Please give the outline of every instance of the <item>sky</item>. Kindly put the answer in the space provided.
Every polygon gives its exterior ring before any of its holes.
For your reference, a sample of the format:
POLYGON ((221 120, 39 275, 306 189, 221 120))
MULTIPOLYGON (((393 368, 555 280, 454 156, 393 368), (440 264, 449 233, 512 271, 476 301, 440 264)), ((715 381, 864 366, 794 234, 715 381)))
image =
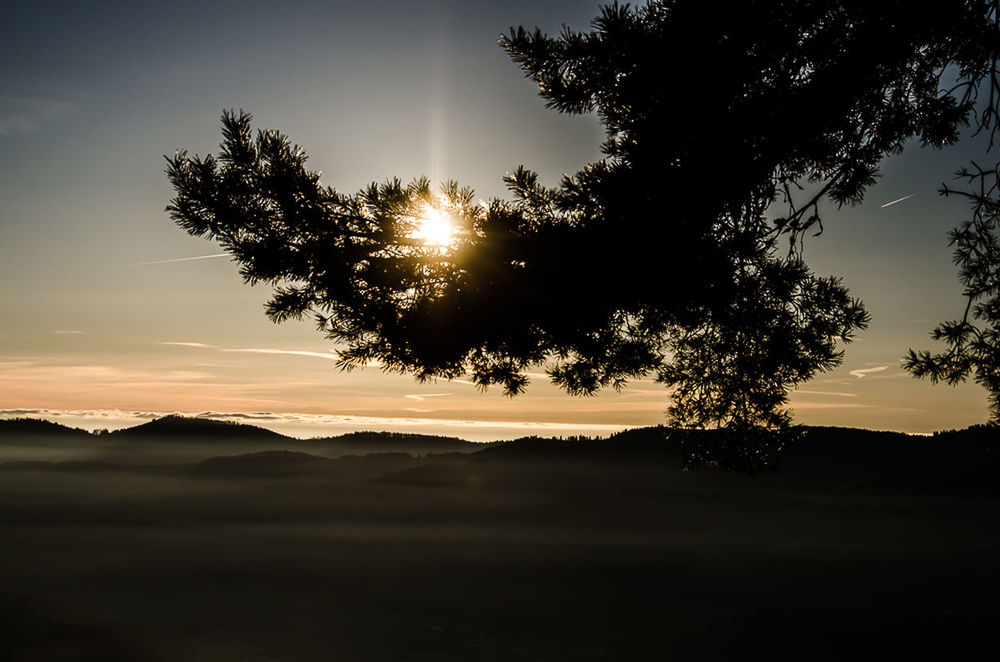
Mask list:
MULTIPOLYGON (((172 194, 162 157, 182 148, 200 154, 217 151, 222 110, 245 109, 255 116, 255 127, 280 130, 305 147, 325 183, 347 192, 390 178, 458 179, 485 198, 504 195, 501 176, 524 163, 550 184, 600 157, 601 127, 594 116, 563 116, 545 108, 534 87, 496 44, 509 26, 586 29, 600 2, 365 2, 10 3, 0 33, 0 417, 38 416, 89 429, 123 427, 171 412, 248 421, 300 437, 365 429, 427 432, 483 440, 533 435, 606 434, 628 427, 663 424, 669 396, 663 386, 645 380, 590 398, 573 398, 549 385, 540 367, 525 395, 510 400, 494 388, 482 394, 464 380, 423 384, 373 368, 347 373, 336 370, 333 346, 307 322, 273 325, 262 314, 268 288, 244 286, 234 265, 211 242, 189 237, 163 211, 172 194)), ((951 387, 913 380, 899 366, 908 347, 933 349, 928 333, 937 321, 959 317, 964 307, 946 232, 968 216, 965 204, 936 193, 970 159, 989 165, 996 160, 980 136, 940 151, 913 146, 884 163, 881 179, 856 208, 824 207, 825 233, 808 241, 805 256, 817 274, 839 274, 873 314, 872 326, 848 347, 843 366, 803 385, 790 398, 796 422, 925 433, 987 421, 986 392, 973 384, 951 387)))

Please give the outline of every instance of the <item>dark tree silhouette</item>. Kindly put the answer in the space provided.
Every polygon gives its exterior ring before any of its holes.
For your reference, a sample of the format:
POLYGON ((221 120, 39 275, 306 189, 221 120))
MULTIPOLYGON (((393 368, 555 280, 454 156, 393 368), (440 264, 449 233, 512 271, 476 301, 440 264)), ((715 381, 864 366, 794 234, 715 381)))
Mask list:
POLYGON ((370 362, 423 379, 469 374, 478 385, 501 384, 508 395, 524 390, 528 366, 544 364, 553 381, 573 394, 588 394, 651 373, 674 390, 671 421, 685 427, 785 428, 788 389, 840 363, 844 343, 867 324, 868 314, 837 279, 814 276, 801 259, 803 236, 821 231, 820 203, 857 204, 878 173, 879 162, 914 137, 935 147, 957 141, 959 127, 970 119, 993 135, 996 129, 997 2, 942 0, 933 13, 916 11, 908 2, 757 0, 724 4, 685 0, 665 0, 637 8, 605 6, 588 33, 565 30, 556 38, 518 28, 500 41, 558 112, 598 114, 606 129, 605 157, 549 188, 523 167, 505 177, 512 199, 477 204, 473 192, 450 182, 436 192, 425 178, 406 185, 395 179, 349 195, 321 185, 318 174, 306 169, 304 151, 273 130, 253 135, 248 114, 224 114, 222 150, 218 157, 173 156, 166 171, 177 193, 167 210, 188 233, 216 239, 237 259, 247 282, 269 282, 276 290, 266 312, 275 321, 315 314, 320 330, 341 345, 344 368, 370 362), (418 220, 429 208, 450 217, 456 236, 445 246, 420 239, 418 220), (954 86, 942 89, 945 72, 955 71, 954 86))
POLYGON ((940 323, 931 333, 933 340, 945 342, 949 349, 940 353, 909 350, 903 366, 917 378, 928 377, 933 383, 944 382, 954 385, 964 381, 970 376, 988 391, 992 425, 1000 425, 1000 168, 985 170, 974 164, 971 168, 962 170, 957 175, 973 186, 971 190, 957 190, 946 187, 941 191, 945 195, 956 195, 971 201, 972 218, 950 232, 950 244, 955 246, 954 257, 967 301, 962 319, 940 323))

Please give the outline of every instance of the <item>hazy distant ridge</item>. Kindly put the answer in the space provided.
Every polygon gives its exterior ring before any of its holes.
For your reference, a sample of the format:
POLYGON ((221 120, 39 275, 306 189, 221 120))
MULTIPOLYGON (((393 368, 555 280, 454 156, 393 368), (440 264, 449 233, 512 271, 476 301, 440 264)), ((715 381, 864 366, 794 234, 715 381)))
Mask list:
POLYGON ((329 458, 376 453, 407 453, 415 455, 477 451, 489 445, 445 436, 364 431, 323 438, 299 439, 249 424, 171 415, 128 428, 95 434, 38 419, 0 419, 0 461, 91 461, 130 464, 172 464, 198 461, 220 455, 235 455, 266 451, 295 451, 329 458), (34 453, 45 448, 44 457, 34 453))
POLYGON ((86 437, 91 436, 89 432, 81 429, 69 427, 58 423, 36 418, 15 418, 11 419, 0 419, 0 439, 9 437, 22 436, 50 436, 77 437, 86 437))
POLYGON ((292 438, 267 429, 247 424, 174 415, 170 415, 129 428, 125 428, 108 433, 109 438, 137 440, 147 438, 165 438, 176 437, 188 440, 195 438, 209 440, 272 441, 292 438))

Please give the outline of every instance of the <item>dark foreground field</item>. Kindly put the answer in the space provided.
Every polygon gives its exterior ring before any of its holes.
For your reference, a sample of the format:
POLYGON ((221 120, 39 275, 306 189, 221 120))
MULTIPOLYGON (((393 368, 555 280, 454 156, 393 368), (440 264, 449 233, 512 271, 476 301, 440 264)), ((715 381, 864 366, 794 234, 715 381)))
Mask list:
POLYGON ((977 442, 958 440, 955 452, 936 455, 931 441, 826 430, 787 454, 782 473, 753 477, 680 471, 677 449, 649 442, 657 431, 594 446, 537 442, 495 447, 484 452, 415 458, 400 453, 331 459, 275 453, 168 466, 127 467, 93 461, 73 463, 8 463, 0 467, 0 660, 324 660, 422 660, 971 659, 979 646, 995 651, 1000 553, 996 456, 977 442))

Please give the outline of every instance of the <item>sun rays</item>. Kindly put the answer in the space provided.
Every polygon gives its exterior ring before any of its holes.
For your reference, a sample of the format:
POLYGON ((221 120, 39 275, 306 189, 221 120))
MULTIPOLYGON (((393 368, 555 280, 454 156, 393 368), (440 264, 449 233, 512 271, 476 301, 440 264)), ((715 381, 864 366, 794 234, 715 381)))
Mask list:
POLYGON ((419 214, 415 219, 415 229, 410 236, 429 247, 444 249, 453 245, 456 239, 456 228, 452 218, 447 212, 435 206, 425 203, 419 214))

